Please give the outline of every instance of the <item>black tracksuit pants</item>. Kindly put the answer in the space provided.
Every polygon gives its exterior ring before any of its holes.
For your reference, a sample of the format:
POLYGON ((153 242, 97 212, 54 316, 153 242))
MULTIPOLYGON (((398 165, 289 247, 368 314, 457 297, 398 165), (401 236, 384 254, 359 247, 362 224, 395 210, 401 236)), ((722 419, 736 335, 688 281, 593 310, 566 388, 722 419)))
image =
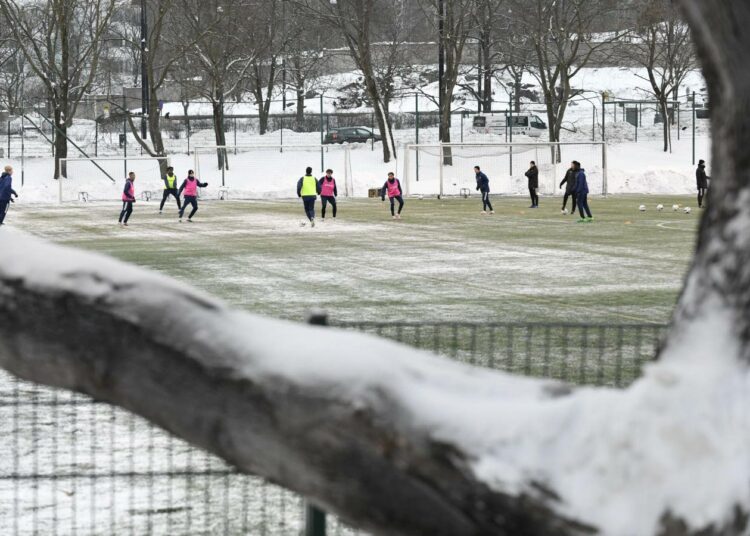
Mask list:
POLYGON ((538 206, 539 200, 539 198, 537 192, 537 188, 529 186, 529 191, 532 204, 532 206, 538 206))
POLYGON ((314 220, 315 216, 315 203, 318 196, 302 196, 303 203, 306 216, 307 216, 310 221, 314 220))
POLYGON ((4 222, 5 217, 9 209, 10 203, 10 201, 0 201, 0 224, 3 224, 4 222))
POLYGON ((119 218, 119 223, 127 223, 133 211, 133 201, 123 201, 123 206, 119 218))
POLYGON ((391 197, 390 200, 390 210, 393 217, 395 214, 395 201, 399 202, 398 214, 400 215, 402 211, 404 205, 404 201, 402 196, 398 195, 400 196, 391 197))
POLYGON ((325 218, 326 214, 327 204, 330 203, 332 207, 333 218, 336 218, 337 214, 337 209, 336 198, 333 196, 321 196, 322 206, 322 218, 325 218))
POLYGON ((193 196, 184 196, 184 201, 179 213, 179 217, 182 218, 186 209, 188 204, 192 205, 192 209, 188 217, 190 220, 198 210, 197 197, 193 196))
POLYGON ((698 195, 697 199, 699 208, 703 207, 703 202, 707 192, 707 188, 698 188, 698 195))
POLYGON ((170 195, 174 196, 176 201, 178 210, 182 209, 181 208, 177 189, 165 189, 163 192, 163 197, 160 206, 159 210, 162 211, 165 204, 170 195))
POLYGON ((490 191, 482 191, 482 193, 483 211, 493 211, 493 208, 489 198, 490 191))
POLYGON ((577 200, 580 217, 584 219, 587 215, 589 219, 593 217, 587 201, 588 195, 587 193, 578 193, 577 196, 577 200))
POLYGON ((577 204, 576 202, 576 198, 577 198, 576 194, 571 192, 566 191, 564 195, 564 199, 562 209, 564 210, 566 207, 569 196, 572 200, 572 203, 571 214, 575 213, 577 204))

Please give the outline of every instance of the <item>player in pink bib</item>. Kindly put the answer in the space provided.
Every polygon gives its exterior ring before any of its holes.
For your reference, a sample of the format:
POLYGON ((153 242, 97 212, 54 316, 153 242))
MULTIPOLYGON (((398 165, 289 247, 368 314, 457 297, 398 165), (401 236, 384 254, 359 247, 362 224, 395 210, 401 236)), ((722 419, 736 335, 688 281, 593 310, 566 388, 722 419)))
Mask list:
POLYGON ((336 182, 332 175, 333 170, 327 168, 326 175, 319 180, 318 187, 322 202, 322 218, 324 221, 326 214, 326 209, 329 202, 332 207, 333 219, 337 218, 337 210, 336 197, 338 196, 336 182))
POLYGON ((381 198, 383 202, 387 193, 390 201, 390 208, 393 219, 401 219, 401 213, 404 205, 403 194, 400 182, 395 176, 393 172, 388 173, 388 178, 381 189, 381 198), (398 213, 395 212, 395 200, 399 203, 398 213))
POLYGON ((119 222, 120 226, 128 226, 128 221, 133 211, 133 205, 136 201, 134 183, 136 177, 134 172, 130 172, 125 182, 125 184, 121 198, 123 203, 119 218, 119 222))
POLYGON ((188 176, 180 187, 178 194, 178 200, 180 195, 184 193, 184 201, 179 213, 179 220, 181 223, 186 208, 189 203, 193 207, 188 217, 188 222, 192 222, 192 218, 198 209, 197 197, 198 195, 198 187, 202 188, 208 186, 208 183, 201 183, 195 176, 193 170, 189 170, 188 176))

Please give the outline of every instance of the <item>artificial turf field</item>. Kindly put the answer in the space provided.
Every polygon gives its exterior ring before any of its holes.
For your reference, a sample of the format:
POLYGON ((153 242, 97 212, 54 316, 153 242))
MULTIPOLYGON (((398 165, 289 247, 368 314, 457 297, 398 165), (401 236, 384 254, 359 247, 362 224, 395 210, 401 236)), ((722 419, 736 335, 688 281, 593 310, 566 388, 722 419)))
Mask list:
POLYGON ((98 203, 49 206, 15 204, 8 218, 9 225, 58 243, 100 252, 172 276, 246 310, 277 317, 303 319, 314 308, 326 310, 334 320, 365 321, 576 321, 662 323, 669 319, 692 253, 700 212, 672 212, 672 204, 691 205, 693 198, 669 196, 615 196, 590 199, 595 221, 589 224, 576 223, 578 216, 560 214, 560 198, 542 199, 540 209, 529 209, 526 198, 495 197, 496 215, 483 217, 479 199, 407 199, 402 221, 391 220, 387 205, 378 199, 340 200, 337 221, 317 221, 316 228, 300 227, 304 215, 299 200, 203 202, 194 223, 178 223, 173 202, 159 216, 157 202, 138 202, 128 228, 120 228, 116 222, 120 204, 98 203), (648 205, 645 214, 637 211, 640 204, 648 205), (658 202, 667 208, 657 213, 658 202))

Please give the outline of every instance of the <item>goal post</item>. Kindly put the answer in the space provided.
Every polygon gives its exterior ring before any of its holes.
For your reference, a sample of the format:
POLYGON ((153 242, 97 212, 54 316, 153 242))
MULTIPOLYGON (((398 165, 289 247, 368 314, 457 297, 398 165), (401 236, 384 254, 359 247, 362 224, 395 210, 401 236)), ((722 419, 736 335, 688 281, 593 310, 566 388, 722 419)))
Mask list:
POLYGON ((439 144, 410 144, 405 146, 403 177, 406 191, 411 195, 455 196, 468 189, 474 193, 476 183, 473 168, 478 165, 490 178, 492 192, 505 195, 524 195, 528 193, 526 174, 530 161, 535 162, 539 171, 539 193, 546 196, 562 194, 559 185, 572 159, 579 161, 586 170, 590 188, 593 193, 607 194, 607 147, 605 142, 521 142, 517 143, 461 143, 439 144))
POLYGON ((147 192, 163 190, 162 176, 160 163, 165 162, 169 165, 169 157, 134 156, 132 157, 73 157, 60 159, 61 168, 66 170, 65 176, 58 177, 58 203, 81 201, 108 200, 120 200, 126 174, 132 171, 136 174, 136 192, 147 192))
POLYGON ((340 195, 350 197, 354 195, 352 174, 351 151, 347 145, 330 145, 313 144, 296 146, 284 145, 242 145, 222 146, 214 145, 196 146, 193 150, 193 164, 196 175, 200 180, 231 190, 233 197, 247 198, 296 197, 296 181, 304 174, 307 167, 312 167, 316 178, 322 177, 327 169, 333 169, 340 195), (219 157, 219 152, 223 152, 223 158, 219 157))

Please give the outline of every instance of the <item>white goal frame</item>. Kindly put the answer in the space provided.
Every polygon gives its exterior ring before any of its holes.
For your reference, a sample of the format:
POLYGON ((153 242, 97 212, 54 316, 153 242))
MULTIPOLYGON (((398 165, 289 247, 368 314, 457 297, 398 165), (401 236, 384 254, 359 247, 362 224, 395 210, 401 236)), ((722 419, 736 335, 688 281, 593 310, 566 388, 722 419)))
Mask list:
MULTIPOLYGON (((404 152, 403 177, 404 177, 406 195, 408 196, 412 182, 410 161, 413 151, 417 156, 420 149, 431 149, 439 151, 439 161, 443 160, 446 148, 460 148, 464 147, 479 148, 483 147, 490 148, 508 148, 511 156, 515 147, 526 150, 533 145, 540 148, 553 149, 568 146, 599 146, 601 151, 602 173, 602 195, 606 196, 608 192, 607 179, 608 172, 607 157, 607 142, 580 141, 582 142, 522 142, 500 143, 482 143, 478 142, 464 143, 406 144, 404 152)), ((439 198, 444 196, 444 166, 439 164, 439 198)))
MULTIPOLYGON (((239 145, 201 145, 193 147, 192 152, 194 160, 194 170, 197 176, 201 178, 200 161, 200 156, 221 150, 231 153, 237 154, 237 151, 248 152, 255 150, 273 150, 277 151, 282 155, 284 151, 307 150, 320 151, 321 157, 321 163, 323 163, 325 153, 332 149, 343 152, 344 158, 344 174, 343 181, 345 197, 353 197, 353 186, 351 156, 351 149, 348 145, 332 144, 279 145, 244 144, 239 145)), ((321 173, 326 171, 322 168, 321 173)), ((320 167, 324 168, 327 166, 323 165, 320 167)))
MULTIPOLYGON (((64 166, 67 172, 67 163, 72 162, 89 162, 93 164, 97 162, 119 161, 123 162, 124 167, 123 181, 127 177, 128 169, 128 161, 160 161, 165 160, 169 166, 170 157, 166 156, 153 157, 149 156, 115 157, 81 157, 59 158, 61 170, 64 166)), ((63 182, 68 180, 66 176, 62 177, 58 176, 58 200, 60 204, 64 203, 63 195, 63 182)), ((115 178, 114 182, 117 183, 115 178)))

